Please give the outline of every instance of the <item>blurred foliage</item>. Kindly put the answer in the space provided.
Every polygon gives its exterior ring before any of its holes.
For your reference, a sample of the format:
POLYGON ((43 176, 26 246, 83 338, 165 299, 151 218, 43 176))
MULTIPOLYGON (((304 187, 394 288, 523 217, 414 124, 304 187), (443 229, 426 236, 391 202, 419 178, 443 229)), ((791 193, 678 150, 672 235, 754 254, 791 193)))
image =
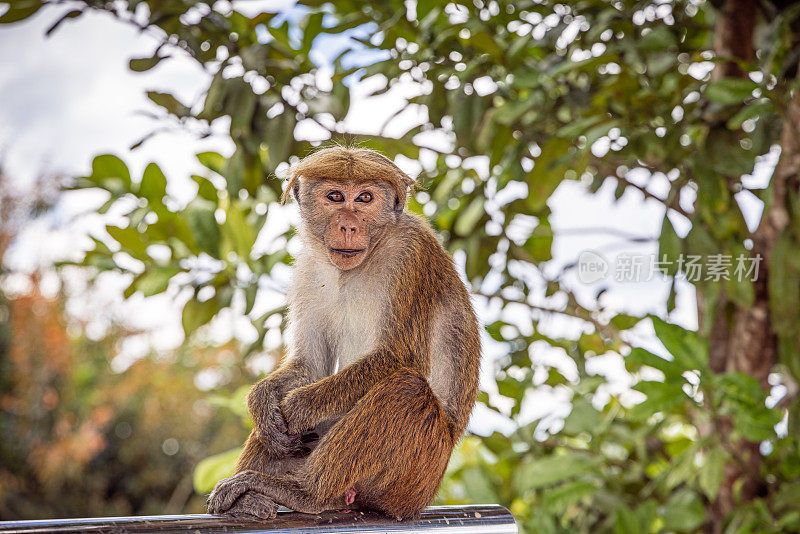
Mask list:
MULTIPOLYGON (((89 328, 66 314, 64 291, 49 297, 42 289, 41 274, 23 275, 4 268, 5 247, 0 249, 0 520, 86 516, 177 513, 183 511, 204 512, 204 498, 194 492, 191 473, 194 466, 213 451, 241 443, 248 430, 241 423, 214 410, 206 395, 195 386, 195 377, 202 369, 214 369, 226 375, 230 384, 251 382, 252 377, 243 376, 231 355, 241 349, 235 346, 185 346, 174 354, 149 355, 123 367, 112 359, 120 353, 121 342, 139 333, 113 321, 100 336, 88 336, 89 328)), ((10 244, 19 237, 19 232, 48 210, 55 198, 52 181, 43 180, 32 192, 24 193, 10 187, 11 180, 0 171, 0 243, 10 244)))
MULTIPOLYGON (((705 505, 718 497, 728 464, 749 462, 748 452, 737 446, 740 439, 761 443, 766 455, 761 469, 769 476, 768 496, 745 503, 730 519, 730 532, 791 532, 800 527, 797 499, 800 494, 800 456, 797 435, 776 437, 775 428, 785 411, 765 406, 766 396, 755 377, 737 372, 718 374, 709 370, 707 345, 694 333, 652 317, 659 337, 673 357, 668 360, 636 347, 625 358, 628 371, 636 374, 647 368, 649 379, 639 381, 633 388, 642 394, 643 401, 632 406, 613 396, 606 402, 598 402, 605 379, 586 372, 585 359, 575 358, 581 380, 568 384, 573 392, 572 409, 559 430, 542 438, 538 421, 522 426, 508 437, 497 432, 485 438, 468 438, 454 456, 438 499, 448 503, 501 502, 507 505, 528 532, 589 531, 633 532, 697 532, 706 520, 705 505), (732 425, 732 431, 721 431, 719 425, 732 425)), ((525 379, 512 381, 516 384, 530 382, 533 371, 528 364, 518 366, 525 379)), ((522 401, 523 391, 511 398, 522 401)))
POLYGON ((196 351, 177 357, 145 357, 121 372, 111 369, 111 356, 119 352, 119 341, 132 333, 115 326, 97 341, 83 334, 73 335, 64 323, 63 300, 42 296, 34 278, 31 291, 7 299, 0 310, 8 314, 11 337, 8 347, 0 352, 0 365, 3 369, 0 396, 0 519, 89 516, 146 515, 204 510, 204 498, 193 491, 191 472, 197 462, 217 448, 235 445, 246 436, 241 425, 211 409, 194 383, 194 375, 203 366, 209 366, 220 351, 196 351))
MULTIPOLYGON (((800 304, 799 266, 793 251, 800 247, 796 146, 783 143, 779 177, 760 190, 741 180, 772 147, 792 139, 798 54, 797 7, 785 2, 762 2, 749 24, 754 28, 754 59, 720 57, 713 35, 725 22, 719 2, 686 1, 664 2, 583 0, 579 2, 391 0, 372 2, 305 0, 285 12, 247 15, 242 3, 166 0, 66 2, 18 0, 0 18, 0 23, 18 22, 54 2, 63 13, 56 25, 95 9, 148 31, 160 41, 150 56, 130 59, 133 72, 167 68, 173 55, 191 58, 208 72, 208 85, 199 102, 185 102, 165 92, 147 92, 163 121, 211 136, 211 124, 224 128, 236 147, 229 157, 208 152, 196 156, 206 171, 193 177, 198 194, 184 205, 166 193, 167 179, 154 163, 136 177, 116 155, 98 155, 88 176, 75 180, 75 189, 102 189, 109 195, 101 214, 114 207, 125 219, 96 238, 81 265, 130 274, 127 294, 156 295, 173 286, 190 294, 182 315, 187 338, 229 306, 249 317, 260 337, 242 356, 261 348, 270 317, 284 310, 253 314, 255 296, 277 265, 290 263, 285 247, 291 231, 253 251, 282 188, 273 176, 315 144, 297 137, 298 128, 319 132, 319 138, 354 140, 388 154, 424 161, 419 179, 425 187, 408 205, 430 217, 445 246, 461 260, 474 293, 501 310, 486 331, 507 350, 497 365, 497 394, 483 393, 480 401, 518 424, 515 433, 466 439, 455 456, 440 497, 443 502, 496 500, 513 508, 524 531, 641 532, 709 531, 756 532, 798 530, 797 444, 800 304), (758 285, 744 279, 697 281, 700 332, 687 332, 649 316, 671 360, 629 345, 628 331, 644 320, 604 308, 600 295, 584 303, 566 283, 574 263, 553 274, 550 197, 566 181, 578 182, 593 193, 609 182, 617 195, 640 195, 665 214, 657 246, 675 278, 687 275, 678 255, 753 255, 769 251, 758 285), (360 136, 346 128, 352 83, 369 78, 381 82, 374 96, 402 86, 419 89, 401 108, 422 111, 421 123, 395 138, 383 134, 360 136), (518 418, 525 401, 543 390, 567 395, 573 407, 562 428, 545 418, 527 424, 518 418), (728 358, 727 343, 750 316, 762 321, 770 342, 765 371, 759 349, 719 363, 714 350, 728 358), (622 354, 640 403, 610 392, 606 379, 587 370, 592 359, 622 354), (780 213, 778 233, 766 237, 747 227, 736 197, 742 192, 764 201, 766 215, 780 213), (543 344, 574 360, 577 378, 533 356, 543 344), (548 333, 546 318, 563 315, 579 326, 581 334, 561 338, 548 333), (765 402, 768 373, 786 394, 778 404, 765 402), (745 76, 712 76, 715 64, 730 60, 745 76), (674 230, 677 221, 692 229, 684 236, 674 230), (710 344, 717 323, 730 323, 710 344)), ((196 483, 203 491, 235 453, 205 463, 196 483)), ((664 308, 675 307, 675 283, 664 308)))

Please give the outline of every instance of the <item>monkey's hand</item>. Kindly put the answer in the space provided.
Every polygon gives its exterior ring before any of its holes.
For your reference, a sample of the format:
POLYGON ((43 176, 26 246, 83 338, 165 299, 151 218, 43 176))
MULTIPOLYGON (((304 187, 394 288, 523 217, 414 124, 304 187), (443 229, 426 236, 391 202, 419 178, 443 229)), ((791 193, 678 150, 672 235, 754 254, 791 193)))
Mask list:
POLYGON ((251 395, 247 398, 254 425, 254 433, 263 447, 264 453, 273 458, 280 458, 290 456, 305 451, 307 447, 303 443, 299 433, 289 433, 283 415, 279 406, 279 399, 273 391, 263 391, 256 395, 251 395))
POLYGON ((313 393, 311 386, 305 386, 291 390, 280 403, 280 407, 286 426, 289 435, 295 435, 300 434, 312 428, 323 419, 319 413, 314 407, 316 397, 313 393))

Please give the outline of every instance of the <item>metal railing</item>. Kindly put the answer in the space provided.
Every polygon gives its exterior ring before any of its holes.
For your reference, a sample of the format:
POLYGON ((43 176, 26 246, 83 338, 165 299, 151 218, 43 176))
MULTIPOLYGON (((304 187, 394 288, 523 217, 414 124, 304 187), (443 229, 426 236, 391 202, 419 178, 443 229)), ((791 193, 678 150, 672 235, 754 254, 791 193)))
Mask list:
POLYGON ((178 515, 15 521, 0 522, 0 534, 39 534, 73 532, 84 533, 123 532, 128 533, 190 533, 194 534, 229 533, 279 533, 284 534, 315 533, 436 533, 517 534, 516 522, 508 510, 498 505, 428 507, 417 520, 399 521, 374 512, 356 510, 345 512, 327 512, 317 515, 301 514, 281 510, 275 519, 267 521, 244 521, 209 515, 178 515))

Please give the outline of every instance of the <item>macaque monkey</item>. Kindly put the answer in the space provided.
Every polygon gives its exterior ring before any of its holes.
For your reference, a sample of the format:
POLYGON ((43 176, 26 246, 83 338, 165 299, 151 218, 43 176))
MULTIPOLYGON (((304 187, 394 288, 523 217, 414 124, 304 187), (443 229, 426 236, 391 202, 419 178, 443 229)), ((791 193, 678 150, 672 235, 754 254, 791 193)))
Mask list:
POLYGON ((288 295, 290 329, 293 333, 287 356, 279 368, 255 385, 247 397, 254 428, 237 463, 236 474, 219 482, 208 499, 209 513, 265 519, 274 518, 279 504, 304 514, 357 506, 379 510, 399 519, 415 517, 434 499, 455 444, 464 431, 477 394, 480 352, 479 329, 467 290, 459 278, 452 261, 425 221, 404 211, 407 194, 415 182, 386 157, 367 149, 332 147, 311 154, 292 167, 283 201, 294 195, 303 221, 298 231, 304 247, 296 259, 294 280, 288 295))

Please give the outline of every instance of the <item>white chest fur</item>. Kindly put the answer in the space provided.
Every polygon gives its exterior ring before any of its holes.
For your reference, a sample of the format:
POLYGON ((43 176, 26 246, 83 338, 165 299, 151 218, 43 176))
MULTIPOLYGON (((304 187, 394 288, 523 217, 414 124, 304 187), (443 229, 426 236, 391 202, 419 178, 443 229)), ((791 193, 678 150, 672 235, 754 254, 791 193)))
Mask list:
POLYGON ((296 281, 298 293, 302 293, 302 305, 308 313, 303 313, 309 328, 318 329, 335 360, 334 369, 339 370, 353 363, 376 347, 387 302, 384 280, 375 279, 381 276, 377 273, 371 277, 359 276, 348 276, 327 261, 308 261, 296 266, 296 281))

